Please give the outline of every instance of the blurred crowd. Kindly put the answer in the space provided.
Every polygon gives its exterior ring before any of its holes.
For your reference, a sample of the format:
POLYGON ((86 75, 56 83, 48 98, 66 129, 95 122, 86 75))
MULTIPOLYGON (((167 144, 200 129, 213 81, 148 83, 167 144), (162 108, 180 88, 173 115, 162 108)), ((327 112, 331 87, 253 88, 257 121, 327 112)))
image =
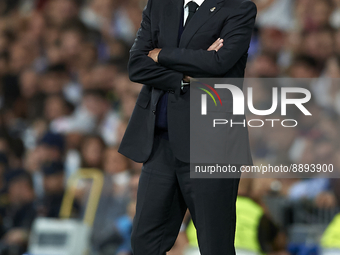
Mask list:
MULTIPOLYGON (((335 174, 340 171, 340 138, 339 134, 340 126, 340 79, 340 0, 278 0, 256 1, 258 8, 257 24, 249 51, 249 58, 246 71, 247 77, 266 78, 305 78, 298 84, 312 92, 312 99, 305 105, 313 116, 306 116, 299 111, 288 109, 286 119, 294 119, 298 121, 297 128, 287 128, 277 125, 273 129, 269 125, 259 129, 250 128, 250 135, 252 150, 252 154, 256 164, 265 163, 289 165, 290 163, 305 164, 333 164, 335 174)), ((260 198, 264 195, 271 193, 282 195, 293 201, 305 199, 310 201, 320 208, 333 208, 338 206, 340 202, 339 180, 335 178, 330 179, 306 173, 304 177, 313 177, 305 180, 298 178, 271 179, 271 178, 254 180, 254 195, 260 198)), ((254 100, 260 108, 269 109, 272 103, 272 88, 292 85, 289 80, 282 79, 274 81, 270 86, 267 81, 256 87, 257 91, 254 100)), ((270 118, 285 119, 285 117, 275 114, 270 118)), ((250 114, 249 118, 259 119, 259 116, 254 116, 250 114)))
MULTIPOLYGON (((9 250, 14 254, 21 254, 25 251, 32 223, 36 217, 58 217, 67 179, 80 168, 97 168, 103 172, 108 182, 106 193, 99 205, 100 220, 95 220, 93 240, 93 250, 99 254, 130 254, 129 237, 135 208, 136 194, 141 165, 124 158, 117 150, 142 85, 130 81, 127 72, 129 51, 140 24, 146 0, 0 0, 0 7, 0 255, 9 250)), ((254 0, 258 7, 258 17, 250 47, 246 76, 261 78, 340 78, 340 0, 254 0)), ((254 162, 281 163, 331 163, 340 171, 339 125, 340 105, 340 88, 337 82, 315 82, 310 88, 313 96, 307 107, 313 111, 313 118, 297 116, 300 123, 297 128, 276 128, 259 132, 250 128, 250 136, 254 162)), ((287 179, 254 179, 247 194, 260 204, 263 197, 267 195, 283 196, 293 201, 306 199, 320 208, 336 208, 340 202, 340 186, 337 179, 319 178, 315 176, 309 179, 293 178, 287 179)), ((262 86, 259 101, 266 105, 271 98, 271 88, 262 86)), ((81 215, 81 199, 74 207, 74 216, 81 215)), ((182 246, 181 240, 174 254, 178 255, 182 246)))

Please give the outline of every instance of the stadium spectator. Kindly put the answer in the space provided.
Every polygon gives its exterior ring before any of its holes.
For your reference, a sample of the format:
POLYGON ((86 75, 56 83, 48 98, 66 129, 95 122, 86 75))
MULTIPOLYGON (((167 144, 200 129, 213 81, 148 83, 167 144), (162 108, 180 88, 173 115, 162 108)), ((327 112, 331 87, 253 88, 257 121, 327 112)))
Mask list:
MULTIPOLYGON (((129 254, 129 235, 141 164, 127 160, 116 151, 122 138, 142 85, 130 81, 127 72, 129 52, 140 24, 146 0, 1 0, 0 5, 0 211, 1 229, 0 254, 7 254, 11 245, 10 255, 24 254, 30 227, 36 215, 58 217, 61 200, 67 179, 81 168, 98 168, 105 176, 105 183, 94 227, 93 247, 96 252, 114 254, 111 250, 121 251, 121 255, 129 254)), ((314 80, 307 88, 312 92, 312 99, 305 105, 312 114, 312 118, 296 112, 290 114, 299 121, 298 127, 291 129, 280 126, 273 128, 249 128, 254 165, 269 164, 333 164, 335 174, 340 172, 339 154, 340 106, 340 0, 253 0, 258 6, 258 18, 250 47, 246 74, 247 78, 306 78, 314 80)), ((289 229, 299 219, 304 222, 328 224, 339 209, 340 197, 339 178, 324 178, 316 174, 310 173, 289 178, 262 178, 254 180, 252 194, 256 202, 271 198, 285 201, 278 207, 284 216, 274 212, 273 217, 289 229), (303 217, 295 216, 302 212, 303 217)), ((273 87, 285 87, 285 84, 258 85, 253 97, 255 108, 269 109, 272 104, 271 96, 273 87)), ((86 193, 79 192, 81 206, 85 204, 86 193)), ((171 252, 178 255, 182 243, 171 252)), ((274 114, 272 118, 283 117, 274 114)), ((266 119, 262 115, 256 119, 266 119)))
POLYGON ((44 194, 42 198, 37 201, 37 212, 40 217, 44 217, 59 218, 59 214, 60 210, 65 189, 64 184, 64 167, 62 163, 57 161, 53 161, 51 162, 47 162, 43 165, 42 169, 43 177, 43 182, 44 194))

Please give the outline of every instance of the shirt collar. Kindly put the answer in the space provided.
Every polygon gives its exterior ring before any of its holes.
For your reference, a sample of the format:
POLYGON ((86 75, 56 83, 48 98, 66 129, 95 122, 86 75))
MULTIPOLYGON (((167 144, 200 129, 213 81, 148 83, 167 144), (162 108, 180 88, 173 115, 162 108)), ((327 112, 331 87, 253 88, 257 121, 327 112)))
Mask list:
MULTIPOLYGON (((195 2, 199 5, 197 6, 201 6, 204 1, 205 0, 194 0, 194 3, 195 2)), ((188 2, 193 1, 193 0, 184 0, 184 8, 186 6, 188 2)))

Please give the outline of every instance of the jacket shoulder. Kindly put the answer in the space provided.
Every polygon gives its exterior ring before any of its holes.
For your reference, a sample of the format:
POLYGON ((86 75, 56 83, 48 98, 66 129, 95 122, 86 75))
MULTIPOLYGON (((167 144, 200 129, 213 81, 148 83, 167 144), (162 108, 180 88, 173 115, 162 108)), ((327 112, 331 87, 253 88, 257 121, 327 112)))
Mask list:
POLYGON ((256 4, 251 0, 223 0, 224 4, 223 3, 224 7, 233 8, 233 9, 238 8, 245 6, 252 8, 256 8, 256 4))

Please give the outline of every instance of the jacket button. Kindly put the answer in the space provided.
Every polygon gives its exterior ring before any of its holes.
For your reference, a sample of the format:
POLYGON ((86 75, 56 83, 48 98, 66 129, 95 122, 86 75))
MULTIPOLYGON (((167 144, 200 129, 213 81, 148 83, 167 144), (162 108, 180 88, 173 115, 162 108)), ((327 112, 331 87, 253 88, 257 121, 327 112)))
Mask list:
POLYGON ((152 111, 155 115, 156 111, 155 110, 152 111))

